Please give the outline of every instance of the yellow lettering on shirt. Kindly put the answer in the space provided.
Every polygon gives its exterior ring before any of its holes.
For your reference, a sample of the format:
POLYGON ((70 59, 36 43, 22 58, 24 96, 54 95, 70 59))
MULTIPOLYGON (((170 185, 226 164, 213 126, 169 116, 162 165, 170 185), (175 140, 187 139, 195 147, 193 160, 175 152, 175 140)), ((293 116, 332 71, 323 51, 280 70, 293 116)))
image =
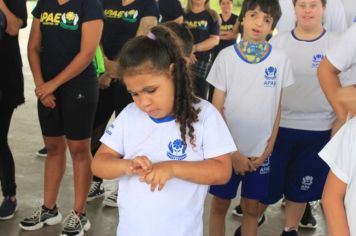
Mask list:
POLYGON ((44 25, 58 25, 60 24, 60 20, 62 13, 53 13, 43 12, 40 17, 40 22, 44 25))
POLYGON ((110 9, 105 9, 104 12, 104 14, 107 18, 118 19, 122 18, 125 12, 126 11, 121 11, 110 9))

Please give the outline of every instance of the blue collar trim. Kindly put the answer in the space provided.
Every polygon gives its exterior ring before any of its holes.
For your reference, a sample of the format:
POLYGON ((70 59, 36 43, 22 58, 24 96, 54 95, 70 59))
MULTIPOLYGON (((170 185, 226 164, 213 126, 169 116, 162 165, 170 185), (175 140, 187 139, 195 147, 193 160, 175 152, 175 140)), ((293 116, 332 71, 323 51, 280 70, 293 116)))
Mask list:
POLYGON ((325 28, 323 31, 317 38, 309 40, 305 40, 298 38, 295 34, 293 29, 291 32, 291 33, 294 39, 296 39, 298 41, 309 42, 313 42, 318 40, 323 37, 326 32, 325 28))
POLYGON ((156 118, 149 116, 151 120, 158 124, 168 122, 175 120, 175 117, 171 115, 161 118, 156 118))

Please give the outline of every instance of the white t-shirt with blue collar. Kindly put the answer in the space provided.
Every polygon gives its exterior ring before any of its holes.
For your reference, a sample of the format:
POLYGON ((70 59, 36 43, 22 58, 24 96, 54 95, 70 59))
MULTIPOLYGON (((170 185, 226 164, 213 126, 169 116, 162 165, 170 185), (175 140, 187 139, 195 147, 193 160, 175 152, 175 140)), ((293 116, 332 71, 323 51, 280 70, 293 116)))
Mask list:
MULTIPOLYGON (((172 160, 191 161, 200 161, 236 151, 236 147, 225 123, 218 111, 207 101, 202 100, 195 106, 200 108, 199 121, 193 124, 196 148, 192 148, 188 136, 186 147, 182 142, 178 123, 171 117, 160 119, 151 118, 133 103, 127 106, 110 126, 100 141, 122 155, 124 159, 131 159, 140 155, 146 155, 153 163, 172 160)), ((140 182, 137 176, 121 176, 119 182, 118 202, 119 210, 119 222, 117 235, 132 236, 144 235, 149 236, 203 236, 203 223, 202 219, 205 199, 208 186, 193 183, 176 178, 169 180, 161 191, 150 192, 150 186, 145 183, 140 182)))
POLYGON ((207 78, 208 82, 221 91, 225 92, 225 101, 223 107, 224 117, 240 153, 249 157, 260 157, 264 151, 272 132, 278 109, 282 88, 289 86, 293 83, 293 77, 289 60, 283 52, 270 46, 269 51, 260 62, 256 64, 252 64, 245 59, 238 50, 236 44, 224 49, 220 52, 213 65, 207 78))

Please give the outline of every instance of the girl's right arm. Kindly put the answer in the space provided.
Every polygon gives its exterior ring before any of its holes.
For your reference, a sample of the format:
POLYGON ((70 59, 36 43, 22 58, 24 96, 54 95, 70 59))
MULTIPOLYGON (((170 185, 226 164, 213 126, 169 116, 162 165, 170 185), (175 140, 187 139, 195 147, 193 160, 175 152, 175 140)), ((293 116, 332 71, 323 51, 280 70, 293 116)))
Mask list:
POLYGON ((40 20, 36 18, 33 19, 33 20, 29 38, 28 45, 28 58, 32 73, 34 78, 35 86, 37 87, 42 84, 44 83, 44 82, 41 70, 40 61, 40 57, 41 39, 42 37, 40 29, 40 20))
POLYGON ((91 165, 92 173, 96 176, 100 177, 104 179, 114 179, 124 175, 138 175, 142 176, 151 171, 152 165, 150 161, 147 157, 143 156, 138 156, 133 159, 123 159, 122 155, 116 152, 105 144, 102 144, 99 148, 93 160, 91 165))
MULTIPOLYGON (((28 49, 28 58, 31 70, 33 75, 35 86, 37 87, 43 84, 44 82, 40 64, 40 57, 41 43, 42 35, 40 29, 40 20, 36 18, 33 18, 33 20, 29 38, 27 51, 28 49)), ((53 109, 56 105, 55 98, 53 94, 52 94, 41 100, 41 103, 46 107, 48 107, 53 109)))
POLYGON ((323 207, 327 222, 328 229, 330 236, 339 236, 337 235, 350 236, 349 228, 346 215, 344 203, 344 199, 347 186, 344 182, 339 179, 331 170, 329 172, 324 188, 322 199, 323 207))

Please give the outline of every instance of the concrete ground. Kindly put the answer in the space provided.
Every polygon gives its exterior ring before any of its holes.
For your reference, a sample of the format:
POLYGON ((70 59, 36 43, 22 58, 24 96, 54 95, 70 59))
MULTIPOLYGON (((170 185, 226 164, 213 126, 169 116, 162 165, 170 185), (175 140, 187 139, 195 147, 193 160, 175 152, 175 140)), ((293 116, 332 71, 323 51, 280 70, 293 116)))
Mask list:
MULTIPOLYGON (((26 49, 28 35, 30 26, 20 32, 20 36, 21 48, 24 62, 25 90, 26 104, 21 106, 15 111, 11 126, 9 137, 9 141, 13 152, 16 164, 16 172, 18 207, 18 211, 13 219, 6 221, 0 221, 0 236, 13 236, 17 235, 30 236, 36 236, 59 235, 61 231, 61 225, 51 226, 47 226, 42 229, 32 232, 28 232, 21 230, 18 226, 19 222, 25 217, 32 213, 32 209, 42 203, 43 185, 43 171, 45 159, 41 158, 35 156, 35 152, 43 146, 37 115, 36 102, 36 98, 34 94, 34 86, 32 77, 27 60, 26 49)), ((102 206, 102 199, 98 199, 88 204, 87 209, 87 213, 92 224, 91 230, 84 235, 90 236, 104 236, 115 235, 118 218, 117 208, 110 208, 102 206)), ((266 213, 267 221, 259 229, 258 235, 265 236, 272 236, 279 235, 283 227, 284 212, 279 202, 269 208, 266 213)), ((63 215, 67 215, 70 211, 73 204, 73 181, 72 166, 70 158, 68 158, 66 174, 63 179, 58 204, 63 215)), ((299 236, 316 236, 327 235, 327 232, 323 214, 318 204, 314 210, 318 223, 317 230, 300 230, 299 236)), ((227 217, 227 236, 233 235, 235 228, 240 225, 241 218, 232 216, 231 211, 234 206, 238 204, 239 200, 237 199, 233 201, 227 217)), ((204 235, 209 235, 207 234, 209 207, 211 198, 209 195, 206 201, 206 208, 204 216, 204 235)), ((108 191, 112 186, 112 182, 106 180, 105 185, 108 191)))

